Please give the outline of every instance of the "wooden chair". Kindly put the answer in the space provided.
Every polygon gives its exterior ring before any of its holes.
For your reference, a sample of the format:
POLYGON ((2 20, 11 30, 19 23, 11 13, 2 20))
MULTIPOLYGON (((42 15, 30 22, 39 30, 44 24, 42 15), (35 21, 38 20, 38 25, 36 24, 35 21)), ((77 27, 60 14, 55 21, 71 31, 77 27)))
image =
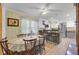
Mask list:
POLYGON ((8 40, 5 40, 8 38, 6 37, 0 41, 0 43, 2 50, 3 55, 17 55, 19 53, 16 51, 11 51, 8 47, 8 42, 7 44, 8 40))
POLYGON ((24 54, 31 55, 35 55, 36 53, 35 47, 36 45, 36 39, 27 40, 23 39, 23 40, 25 43, 25 49, 26 53, 24 54))
POLYGON ((17 51, 12 55, 25 55, 25 52, 27 51, 17 51))
POLYGON ((42 52, 45 51, 45 36, 43 35, 44 36, 39 36, 39 44, 40 54, 44 53, 42 52))
POLYGON ((36 47, 36 54, 43 54, 43 50, 45 53, 45 37, 46 36, 42 35, 40 36, 39 37, 39 41, 37 46, 36 47))
POLYGON ((9 52, 7 41, 5 37, 4 40, 3 38, 1 42, 0 40, 0 43, 2 50, 3 55, 10 55, 10 50, 9 52))

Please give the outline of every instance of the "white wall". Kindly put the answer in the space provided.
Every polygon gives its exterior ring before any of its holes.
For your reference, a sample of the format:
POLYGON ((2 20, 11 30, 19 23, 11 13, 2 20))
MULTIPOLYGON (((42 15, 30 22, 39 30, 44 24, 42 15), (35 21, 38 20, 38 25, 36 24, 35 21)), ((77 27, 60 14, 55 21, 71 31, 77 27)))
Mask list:
MULTIPOLYGON (((20 29, 19 25, 18 27, 12 26, 8 26, 7 23, 7 19, 10 18, 19 19, 20 21, 20 14, 17 13, 17 12, 10 10, 6 9, 6 33, 8 41, 10 41, 16 38, 20 31, 19 27, 20 29)), ((20 23, 19 24, 20 26, 20 23)))

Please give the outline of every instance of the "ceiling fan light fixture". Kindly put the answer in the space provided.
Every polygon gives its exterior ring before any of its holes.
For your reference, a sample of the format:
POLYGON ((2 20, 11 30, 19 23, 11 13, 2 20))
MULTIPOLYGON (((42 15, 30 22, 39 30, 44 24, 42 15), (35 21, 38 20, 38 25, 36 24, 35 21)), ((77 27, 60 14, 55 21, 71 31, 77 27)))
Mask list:
POLYGON ((41 13, 44 15, 48 13, 46 12, 41 13))

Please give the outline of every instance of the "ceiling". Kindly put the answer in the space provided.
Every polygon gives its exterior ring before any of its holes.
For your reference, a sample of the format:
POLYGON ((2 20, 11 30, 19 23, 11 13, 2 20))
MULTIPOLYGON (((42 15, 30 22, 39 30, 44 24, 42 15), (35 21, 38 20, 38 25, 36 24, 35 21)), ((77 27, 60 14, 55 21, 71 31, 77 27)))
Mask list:
POLYGON ((63 17, 59 15, 61 15, 65 13, 69 13, 70 11, 74 9, 75 5, 74 7, 74 4, 70 3, 7 3, 6 6, 7 8, 12 9, 16 11, 21 12, 28 15, 29 16, 35 17, 36 18, 40 17, 43 18, 48 19, 52 17, 56 18, 63 17), (46 12, 46 14, 41 14, 44 12, 46 12))

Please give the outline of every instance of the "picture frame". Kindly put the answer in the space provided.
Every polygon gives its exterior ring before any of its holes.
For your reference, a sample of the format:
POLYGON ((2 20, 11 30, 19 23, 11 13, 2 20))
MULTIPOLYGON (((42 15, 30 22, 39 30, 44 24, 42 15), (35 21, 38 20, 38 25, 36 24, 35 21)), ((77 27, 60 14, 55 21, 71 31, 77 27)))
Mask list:
POLYGON ((9 26, 18 27, 19 25, 19 19, 9 18, 7 20, 7 25, 9 26))

